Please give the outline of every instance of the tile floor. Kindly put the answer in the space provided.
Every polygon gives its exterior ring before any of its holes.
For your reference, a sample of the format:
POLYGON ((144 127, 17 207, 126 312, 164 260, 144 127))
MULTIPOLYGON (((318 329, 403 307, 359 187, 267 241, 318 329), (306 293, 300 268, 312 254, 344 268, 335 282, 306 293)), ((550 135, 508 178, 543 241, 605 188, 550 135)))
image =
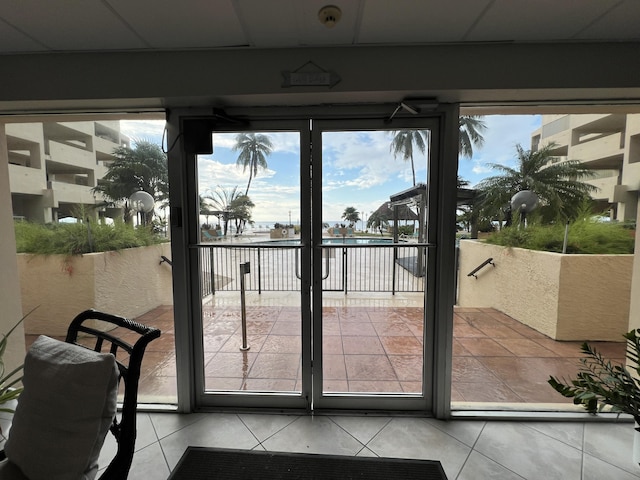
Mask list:
MULTIPOLYGON (((137 446, 129 480, 166 480, 187 446, 200 446, 277 451, 408 458, 440 460, 449 480, 552 480, 628 480, 640 478, 640 467, 632 462, 632 423, 535 422, 454 420, 446 422, 427 418, 392 416, 337 416, 278 415, 251 413, 201 413, 186 415, 166 413, 140 413, 137 446)), ((102 451, 101 460, 106 462, 116 446, 109 442, 102 451)))
MULTIPOLYGON (((533 422, 455 419, 447 422, 421 417, 361 415, 280 415, 264 413, 197 413, 186 415, 167 413, 140 413, 137 451, 129 479, 166 479, 188 445, 281 451, 435 459, 441 461, 449 479, 585 479, 640 479, 640 468, 631 461, 632 423, 594 422, 533 422)), ((549 374, 572 375, 580 355, 578 342, 555 342, 493 309, 457 309, 454 315, 454 339, 452 405, 471 408, 480 406, 564 401, 545 384, 549 374)), ((403 351, 402 345, 415 345, 421 337, 421 310, 408 302, 390 307, 354 302, 347 308, 329 308, 326 336, 336 337, 327 343, 326 355, 334 355, 337 367, 325 387, 339 389, 355 388, 376 391, 375 382, 380 381, 383 389, 413 391, 415 371, 414 350, 403 351), (357 332, 371 350, 366 354, 379 356, 395 378, 376 379, 369 370, 366 385, 357 377, 356 357, 363 354, 351 339, 357 332)), ((286 354, 298 365, 299 360, 291 333, 291 311, 274 304, 261 306, 262 315, 250 317, 263 331, 250 338, 255 361, 243 375, 216 376, 216 358, 223 353, 236 353, 239 340, 237 306, 219 301, 205 316, 208 380, 213 386, 231 382, 238 388, 243 385, 276 386, 282 381, 297 386, 297 369, 289 369, 290 377, 251 374, 268 371, 257 360, 261 354, 286 354)), ((175 399, 175 357, 173 345, 173 311, 167 305, 138 318, 142 322, 158 326, 163 332, 161 339, 152 343, 146 355, 141 390, 142 397, 158 401, 175 399)), ((624 345, 620 343, 598 343, 601 352, 617 359, 623 359, 624 345)), ((116 447, 110 440, 103 450, 101 465, 106 463, 116 447)))
MULTIPOLYGON (((460 408, 473 408, 475 404, 510 404, 571 403, 550 388, 546 381, 550 376, 575 376, 580 357, 580 342, 556 342, 500 312, 489 308, 461 308, 455 307, 451 401, 460 408)), ((324 389, 328 392, 421 392, 422 309, 399 299, 394 306, 365 301, 344 306, 329 306, 324 308, 324 389)), ((204 312, 205 380, 207 389, 270 390, 298 390, 300 386, 300 342, 299 309, 278 302, 247 307, 249 352, 241 352, 240 308, 235 304, 220 301, 215 305, 207 305, 204 312)), ((176 402, 176 374, 173 329, 173 313, 170 306, 163 306, 136 319, 164 331, 160 339, 151 343, 145 357, 140 388, 141 397, 148 402, 176 402)), ((613 361, 624 361, 625 344, 621 342, 594 342, 596 348, 613 361)))

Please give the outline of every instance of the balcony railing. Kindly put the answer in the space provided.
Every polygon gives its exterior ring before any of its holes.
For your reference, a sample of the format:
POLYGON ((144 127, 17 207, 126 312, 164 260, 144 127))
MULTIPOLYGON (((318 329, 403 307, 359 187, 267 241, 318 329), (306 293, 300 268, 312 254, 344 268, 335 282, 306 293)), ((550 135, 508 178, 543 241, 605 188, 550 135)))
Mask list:
MULTIPOLYGON (((359 245, 334 244, 318 247, 316 251, 322 254, 322 287, 324 291, 353 292, 424 292, 424 278, 428 244, 411 244, 359 245)), ((301 245, 269 246, 199 245, 200 263, 201 291, 203 297, 221 291, 240 291, 240 265, 249 262, 251 266, 250 273, 244 277, 246 291, 298 291, 301 287, 301 245)))

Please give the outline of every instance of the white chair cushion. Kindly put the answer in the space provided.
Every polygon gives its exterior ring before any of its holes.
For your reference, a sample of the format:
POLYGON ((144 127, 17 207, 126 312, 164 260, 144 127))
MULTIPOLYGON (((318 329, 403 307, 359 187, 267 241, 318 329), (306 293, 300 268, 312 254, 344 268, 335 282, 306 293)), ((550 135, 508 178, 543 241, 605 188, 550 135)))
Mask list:
POLYGON ((24 368, 23 391, 19 398, 5 450, 9 461, 17 465, 30 480, 90 480, 96 477, 98 456, 117 408, 118 368, 113 355, 96 352, 41 335, 27 352, 24 368))

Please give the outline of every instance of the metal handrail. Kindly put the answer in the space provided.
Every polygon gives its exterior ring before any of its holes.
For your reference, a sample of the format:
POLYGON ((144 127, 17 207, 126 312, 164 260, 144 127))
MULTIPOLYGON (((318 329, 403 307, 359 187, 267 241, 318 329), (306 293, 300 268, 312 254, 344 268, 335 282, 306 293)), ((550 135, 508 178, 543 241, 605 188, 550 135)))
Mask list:
POLYGON ((477 267, 468 274, 467 273, 467 277, 472 276, 477 279, 478 278, 475 274, 487 265, 492 265, 495 269, 495 264, 492 257, 490 257, 477 267))

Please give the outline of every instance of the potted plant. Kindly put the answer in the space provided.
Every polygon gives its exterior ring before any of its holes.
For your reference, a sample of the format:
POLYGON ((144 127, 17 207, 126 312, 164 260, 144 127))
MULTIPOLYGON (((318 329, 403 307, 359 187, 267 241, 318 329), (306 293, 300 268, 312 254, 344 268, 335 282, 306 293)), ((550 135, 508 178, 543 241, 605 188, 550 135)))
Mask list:
POLYGON ((593 347, 586 342, 582 344, 581 349, 585 356, 580 361, 579 371, 576 378, 567 381, 563 377, 562 381, 550 375, 548 383, 558 392, 565 397, 573 399, 573 403, 577 405, 583 405, 589 413, 595 414, 610 406, 610 411, 630 415, 635 421, 635 430, 633 450, 633 458, 635 463, 640 463, 640 329, 635 329, 623 335, 627 342, 626 357, 629 361, 628 366, 632 369, 633 374, 623 365, 613 363, 605 358, 593 347))

